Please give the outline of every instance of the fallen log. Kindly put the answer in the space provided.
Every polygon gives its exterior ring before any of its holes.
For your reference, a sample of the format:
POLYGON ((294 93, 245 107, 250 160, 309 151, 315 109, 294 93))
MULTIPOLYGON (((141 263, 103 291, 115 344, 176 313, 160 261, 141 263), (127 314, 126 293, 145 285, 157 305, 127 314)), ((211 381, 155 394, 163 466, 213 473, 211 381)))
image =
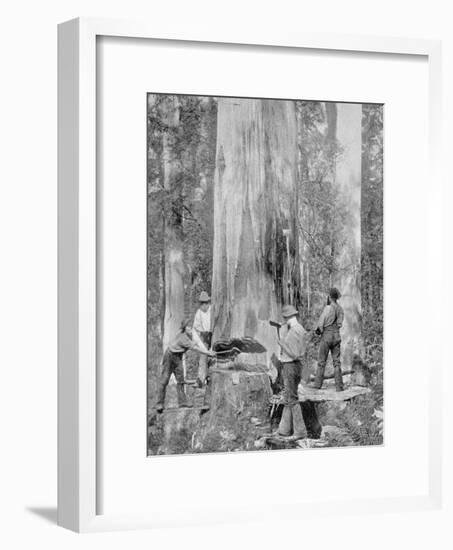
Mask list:
POLYGON ((305 440, 302 437, 288 436, 287 437, 281 436, 276 433, 264 435, 255 441, 254 445, 256 449, 287 449, 296 448, 298 440, 305 440))
POLYGON ((322 428, 322 432, 318 438, 309 437, 282 436, 277 433, 265 434, 255 442, 255 449, 287 449, 298 448, 303 449, 322 448, 336 446, 352 446, 356 443, 346 430, 335 426, 326 425, 322 428))
POLYGON ((311 402, 316 403, 330 401, 347 401, 361 395, 365 395, 371 393, 371 389, 361 386, 351 386, 347 387, 342 391, 337 392, 334 387, 328 387, 324 389, 317 389, 306 386, 300 385, 298 393, 299 401, 302 402, 311 402))
MULTIPOLYGON (((358 396, 371 393, 371 389, 361 386, 347 386, 343 391, 337 392, 334 386, 327 387, 322 389, 311 388, 308 386, 300 384, 298 390, 299 402, 304 403, 312 402, 314 403, 330 401, 348 401, 358 396)), ((272 395, 270 399, 270 404, 275 410, 275 407, 283 403, 284 398, 282 393, 272 395)))

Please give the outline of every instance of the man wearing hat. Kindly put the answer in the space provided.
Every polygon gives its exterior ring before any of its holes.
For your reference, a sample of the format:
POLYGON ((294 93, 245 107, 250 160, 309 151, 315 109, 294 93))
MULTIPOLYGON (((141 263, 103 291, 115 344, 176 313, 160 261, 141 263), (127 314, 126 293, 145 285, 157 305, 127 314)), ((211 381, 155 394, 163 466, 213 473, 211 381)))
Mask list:
POLYGON ((337 302, 341 295, 337 288, 330 288, 327 303, 319 319, 315 333, 322 335, 319 349, 317 370, 314 383, 309 385, 316 389, 321 389, 323 382, 326 363, 330 352, 333 360, 336 391, 343 391, 344 389, 341 369, 340 352, 341 340, 340 331, 344 318, 343 308, 337 302))
MULTIPOLYGON (((195 314, 193 326, 195 336, 199 338, 208 351, 211 346, 212 333, 211 328, 211 317, 210 298, 206 291, 201 291, 199 298, 199 307, 195 314)), ((207 359, 206 355, 200 355, 197 381, 200 388, 205 383, 207 375, 207 359)))
POLYGON ((171 340, 163 356, 161 378, 159 384, 156 408, 157 412, 162 412, 165 400, 166 389, 172 373, 174 373, 177 384, 177 389, 178 403, 179 407, 187 407, 187 402, 184 387, 184 373, 182 361, 184 353, 189 350, 193 350, 202 355, 209 356, 215 356, 213 352, 203 349, 192 340, 192 331, 190 319, 186 319, 181 322, 179 333, 171 340))
POLYGON ((305 425, 303 420, 301 408, 298 397, 298 386, 301 380, 302 368, 302 358, 305 352, 306 346, 306 333, 304 329, 297 319, 298 312, 294 306, 286 305, 282 308, 282 317, 287 326, 287 331, 284 337, 277 341, 281 349, 281 358, 284 392, 284 407, 278 430, 278 435, 288 436, 292 434, 296 437, 304 437, 306 434, 305 425))

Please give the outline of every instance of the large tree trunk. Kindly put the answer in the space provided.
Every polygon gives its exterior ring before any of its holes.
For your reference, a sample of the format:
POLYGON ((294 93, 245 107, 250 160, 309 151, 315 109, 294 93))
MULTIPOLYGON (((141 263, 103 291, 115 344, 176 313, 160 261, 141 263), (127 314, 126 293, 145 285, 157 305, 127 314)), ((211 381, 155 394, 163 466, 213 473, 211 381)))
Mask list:
POLYGON ((360 282, 361 248, 361 148, 362 106, 358 104, 337 104, 337 123, 336 134, 342 152, 336 161, 335 181, 345 205, 347 214, 346 218, 347 222, 344 226, 344 245, 341 249, 339 259, 339 271, 335 278, 334 283, 340 289, 342 296, 340 303, 344 309, 345 317, 342 332, 342 362, 347 367, 351 367, 353 354, 361 352, 361 299, 360 282))
POLYGON ((269 319, 278 317, 281 303, 291 296, 291 288, 298 280, 298 266, 294 259, 298 246, 294 220, 297 205, 294 200, 296 180, 297 141, 295 103, 287 101, 240 99, 219 99, 216 167, 214 197, 214 247, 212 292, 214 341, 220 337, 249 336, 257 338, 268 350, 268 359, 272 352, 278 353, 275 331, 268 324, 269 319), (288 248, 283 229, 288 233, 288 248))

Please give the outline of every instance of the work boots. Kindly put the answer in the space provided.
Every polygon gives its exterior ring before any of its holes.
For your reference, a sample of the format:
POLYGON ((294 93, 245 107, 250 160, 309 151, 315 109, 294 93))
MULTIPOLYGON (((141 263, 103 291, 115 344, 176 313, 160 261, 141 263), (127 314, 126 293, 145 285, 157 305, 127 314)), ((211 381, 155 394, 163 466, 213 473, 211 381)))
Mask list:
POLYGON ((292 428, 293 424, 292 417, 292 407, 285 405, 284 406, 277 434, 286 437, 292 435, 292 428))
POLYGON ((292 406, 292 412, 293 436, 299 439, 307 437, 307 433, 304 421, 303 419, 301 407, 299 403, 292 406))

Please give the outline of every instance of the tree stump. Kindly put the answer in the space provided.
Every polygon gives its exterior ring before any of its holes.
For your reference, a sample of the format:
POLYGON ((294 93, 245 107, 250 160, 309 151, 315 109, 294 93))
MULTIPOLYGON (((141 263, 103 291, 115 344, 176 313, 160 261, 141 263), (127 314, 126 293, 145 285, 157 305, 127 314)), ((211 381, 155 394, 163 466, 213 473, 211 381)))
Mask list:
POLYGON ((269 404, 272 392, 269 377, 263 365, 240 364, 242 363, 226 363, 222 368, 210 368, 210 409, 202 415, 203 391, 187 388, 188 402, 193 406, 186 408, 178 408, 174 389, 170 384, 167 390, 166 407, 162 414, 155 413, 150 415, 148 430, 148 454, 156 455, 256 450, 255 441, 270 431, 269 404))
POLYGON ((210 410, 201 417, 201 423, 194 436, 193 449, 196 452, 242 451, 255 449, 255 441, 270 429, 269 404, 271 394, 270 379, 263 366, 255 365, 241 365, 236 363, 230 364, 230 368, 217 368, 211 369, 211 389, 210 410))

